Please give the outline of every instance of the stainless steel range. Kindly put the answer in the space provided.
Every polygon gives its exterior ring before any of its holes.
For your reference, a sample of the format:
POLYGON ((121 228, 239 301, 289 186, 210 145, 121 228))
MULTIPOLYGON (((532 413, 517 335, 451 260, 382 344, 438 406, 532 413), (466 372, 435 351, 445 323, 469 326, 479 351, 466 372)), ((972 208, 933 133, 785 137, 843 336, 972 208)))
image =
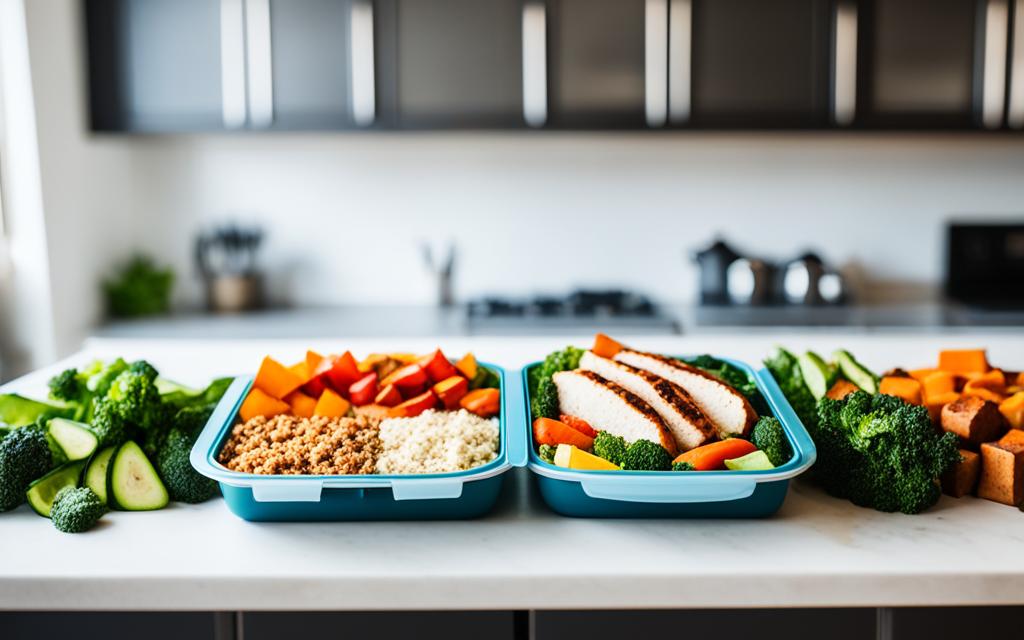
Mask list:
POLYGON ((472 335, 510 335, 546 333, 551 334, 578 334, 599 331, 627 334, 681 334, 681 326, 675 318, 669 315, 647 297, 638 293, 619 290, 576 290, 564 296, 538 295, 521 298, 487 297, 472 301, 467 306, 467 330, 472 335))

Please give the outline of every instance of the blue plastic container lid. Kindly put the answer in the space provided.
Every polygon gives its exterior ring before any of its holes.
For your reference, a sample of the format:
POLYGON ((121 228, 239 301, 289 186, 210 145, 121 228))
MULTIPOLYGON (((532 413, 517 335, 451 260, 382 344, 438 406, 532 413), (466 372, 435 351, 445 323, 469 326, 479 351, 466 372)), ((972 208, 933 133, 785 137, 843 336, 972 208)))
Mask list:
POLYGON ((191 451, 190 462, 198 472, 223 484, 252 490, 254 499, 259 502, 320 502, 323 489, 348 489, 391 488, 395 500, 455 499, 461 497, 464 483, 487 479, 501 474, 513 467, 525 467, 529 454, 529 437, 524 426, 527 422, 524 410, 526 404, 522 385, 515 379, 509 384, 510 375, 502 368, 486 363, 479 364, 499 372, 503 407, 499 418, 500 448, 495 460, 470 470, 449 473, 404 475, 262 475, 241 473, 229 470, 218 462, 217 456, 227 433, 234 425, 238 411, 253 382, 253 376, 236 377, 225 393, 191 451))

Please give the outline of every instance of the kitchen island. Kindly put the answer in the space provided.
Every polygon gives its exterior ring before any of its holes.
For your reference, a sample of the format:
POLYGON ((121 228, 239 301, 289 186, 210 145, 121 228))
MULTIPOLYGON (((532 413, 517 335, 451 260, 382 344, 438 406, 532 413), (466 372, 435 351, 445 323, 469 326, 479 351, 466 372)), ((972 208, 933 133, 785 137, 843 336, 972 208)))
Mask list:
MULTIPOLYGON (((1024 605, 1024 512, 977 498, 944 498, 930 512, 916 516, 877 513, 828 496, 805 481, 794 482, 783 509, 772 519, 751 521, 581 520, 561 518, 544 507, 524 469, 510 474, 497 509, 484 519, 463 522, 371 523, 249 523, 234 517, 220 499, 145 513, 110 513, 88 534, 63 535, 25 506, 0 516, 0 610, 348 610, 828 607, 1024 605)), ((45 379, 62 368, 97 358, 148 358, 169 378, 200 385, 213 376, 251 371, 266 352, 289 361, 309 347, 323 351, 430 350, 437 340, 176 341, 95 339, 71 359, 13 382, 2 389, 37 396, 45 393, 45 379)), ((819 333, 766 337, 734 335, 623 339, 646 349, 683 354, 708 352, 755 362, 776 343, 828 353, 842 346, 876 369, 930 364, 940 348, 987 346, 994 365, 1024 368, 1024 336, 1004 333, 963 335, 851 334, 819 333)), ((568 342, 562 338, 446 339, 441 346, 453 354, 472 349, 480 359, 516 368, 568 342)))

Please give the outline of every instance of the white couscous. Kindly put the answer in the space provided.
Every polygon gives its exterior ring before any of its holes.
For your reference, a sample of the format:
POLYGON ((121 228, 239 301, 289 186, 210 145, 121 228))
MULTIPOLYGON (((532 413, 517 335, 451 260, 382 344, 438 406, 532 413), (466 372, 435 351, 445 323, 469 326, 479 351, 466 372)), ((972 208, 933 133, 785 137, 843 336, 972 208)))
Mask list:
POLYGON ((379 426, 379 437, 382 451, 377 461, 376 469, 379 474, 416 474, 453 472, 471 469, 485 464, 495 459, 499 447, 500 435, 497 419, 486 419, 464 410, 454 411, 437 411, 431 410, 411 418, 391 418, 383 420, 379 426))

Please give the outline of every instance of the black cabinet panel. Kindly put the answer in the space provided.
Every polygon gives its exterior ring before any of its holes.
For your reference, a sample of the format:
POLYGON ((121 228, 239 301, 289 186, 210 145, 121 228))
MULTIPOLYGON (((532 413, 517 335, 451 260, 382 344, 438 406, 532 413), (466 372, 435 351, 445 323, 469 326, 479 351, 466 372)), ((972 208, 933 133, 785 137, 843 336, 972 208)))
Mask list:
POLYGON ((326 129, 351 126, 351 79, 350 20, 352 5, 351 0, 270 0, 270 12, 273 92, 273 128, 326 129))
POLYGON ((350 638, 371 638, 379 640, 407 640, 413 638, 425 640, 514 640, 513 612, 405 612, 351 613, 306 612, 301 613, 245 613, 242 617, 242 631, 246 640, 276 640, 295 636, 297 632, 303 637, 324 640, 346 640, 350 638))
POLYGON ((696 0, 693 5, 692 70, 692 121, 694 125, 742 127, 784 126, 822 126, 828 123, 831 3, 827 0, 696 0))
POLYGON ((381 56, 385 62, 381 69, 385 84, 391 85, 393 107, 398 127, 502 127, 522 125, 522 57, 521 2, 517 0, 396 0, 393 13, 383 12, 381 18, 392 32, 383 43, 392 50, 381 56))
POLYGON ((980 4, 975 0, 874 0, 861 3, 861 35, 860 39, 858 121, 867 125, 911 127, 922 126, 971 126, 975 121, 980 45, 980 4))
POLYGON ((549 0, 548 5, 548 85, 549 123, 554 126, 575 127, 645 127, 645 0, 549 0))
POLYGON ((46 640, 58 638, 68 638, 116 640, 215 640, 215 613, 109 613, 87 612, 0 612, 0 638, 7 640, 46 640))
POLYGON ((87 0, 86 7, 91 88, 90 99, 93 129, 101 130, 178 131, 217 129, 223 126, 221 69, 220 0, 87 0))

